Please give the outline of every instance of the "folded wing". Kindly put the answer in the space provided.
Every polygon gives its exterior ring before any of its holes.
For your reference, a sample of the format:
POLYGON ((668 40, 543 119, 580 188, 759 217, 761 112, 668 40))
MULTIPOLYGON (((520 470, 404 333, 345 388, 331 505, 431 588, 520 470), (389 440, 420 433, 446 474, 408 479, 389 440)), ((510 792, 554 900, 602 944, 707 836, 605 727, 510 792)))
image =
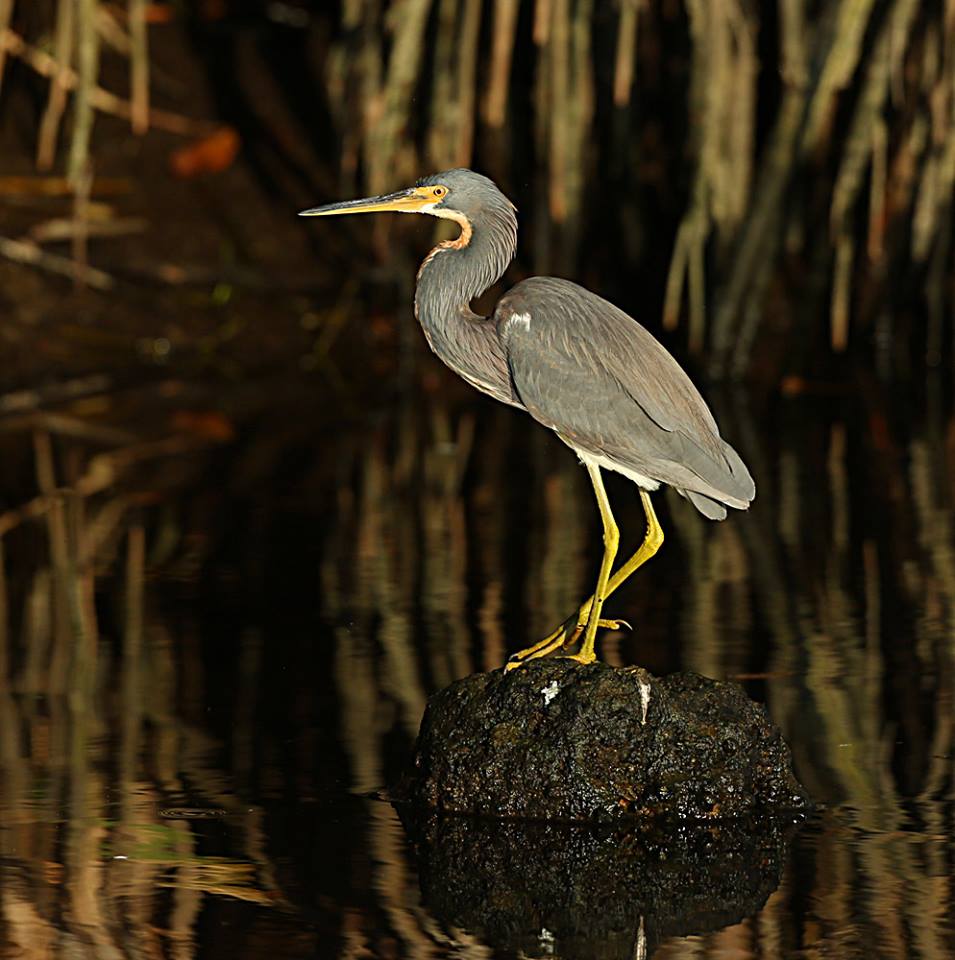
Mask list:
POLYGON ((736 451, 720 437, 718 427, 707 405, 680 366, 649 332, 618 308, 589 291, 564 279, 537 277, 518 284, 499 303, 494 316, 509 366, 515 391, 532 416, 556 431, 566 442, 582 452, 611 461, 618 469, 674 486, 708 517, 723 519, 725 505, 745 510, 756 493, 752 477, 736 451))

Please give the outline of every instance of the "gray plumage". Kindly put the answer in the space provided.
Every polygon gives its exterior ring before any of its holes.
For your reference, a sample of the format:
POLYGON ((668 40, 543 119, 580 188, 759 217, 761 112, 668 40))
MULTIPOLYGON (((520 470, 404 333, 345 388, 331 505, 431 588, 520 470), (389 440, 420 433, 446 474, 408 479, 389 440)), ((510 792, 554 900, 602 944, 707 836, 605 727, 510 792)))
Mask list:
POLYGON ((648 492, 665 483, 674 487, 708 518, 724 519, 727 506, 746 510, 755 494, 753 480, 737 453, 721 437, 713 416, 692 383, 666 350, 637 322, 605 300, 567 280, 547 278, 526 279, 501 298, 491 318, 474 314, 469 303, 503 275, 516 250, 517 224, 515 208, 489 179, 464 168, 426 177, 413 187, 387 195, 334 203, 302 212, 307 216, 386 212, 424 213, 453 220, 460 226, 460 235, 433 248, 419 268, 414 310, 433 352, 470 384, 503 402, 526 411, 575 450, 589 473, 603 524, 604 550, 593 595, 550 635, 511 656, 505 670, 564 649, 582 639, 574 659, 585 664, 594 662, 597 630, 619 628, 621 621, 602 618, 605 599, 660 549, 664 535, 648 492), (620 536, 602 478, 602 469, 618 471, 637 483, 647 522, 644 538, 636 552, 613 572, 620 536))
POLYGON ((524 280, 502 297, 490 319, 472 313, 469 303, 501 276, 515 253, 517 228, 515 208, 490 180, 469 170, 457 169, 423 179, 418 186, 441 184, 449 188, 445 199, 426 212, 461 222, 465 235, 434 248, 419 271, 415 302, 416 314, 432 349, 447 365, 474 386, 501 401, 520 408, 551 429, 584 459, 626 474, 649 490, 664 482, 674 487, 710 519, 724 519, 727 506, 745 510, 756 494, 753 480, 737 452, 721 438, 714 417, 692 382, 664 347, 639 323, 609 302, 570 281, 542 276, 524 280))

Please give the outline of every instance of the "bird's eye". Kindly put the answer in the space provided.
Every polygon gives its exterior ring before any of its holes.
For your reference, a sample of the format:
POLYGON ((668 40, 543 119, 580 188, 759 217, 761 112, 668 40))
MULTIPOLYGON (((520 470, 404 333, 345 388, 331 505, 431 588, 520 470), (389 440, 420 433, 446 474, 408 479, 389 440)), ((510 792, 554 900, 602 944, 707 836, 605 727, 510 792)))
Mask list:
POLYGON ((446 188, 438 186, 433 189, 434 196, 439 197, 443 197, 447 192, 446 188))

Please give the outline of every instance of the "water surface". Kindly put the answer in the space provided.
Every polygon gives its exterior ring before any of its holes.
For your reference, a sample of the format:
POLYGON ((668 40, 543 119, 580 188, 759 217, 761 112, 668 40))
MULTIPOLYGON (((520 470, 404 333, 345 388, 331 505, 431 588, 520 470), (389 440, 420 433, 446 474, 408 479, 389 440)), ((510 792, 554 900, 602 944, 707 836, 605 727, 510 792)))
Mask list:
MULTIPOLYGON (((623 861, 587 880, 588 903, 561 901, 573 883, 510 885, 505 867, 466 902, 446 852, 478 835, 457 825, 436 847, 410 835, 382 793, 405 763, 429 693, 472 671, 489 669, 560 622, 589 591, 598 559, 600 529, 586 475, 566 448, 524 417, 467 394, 411 390, 367 413, 320 388, 241 420, 232 440, 167 451, 84 496, 68 493, 4 534, 6 628, 0 665, 0 941, 3 955, 47 957, 475 957, 514 956, 805 957, 948 957, 954 954, 952 800, 955 565, 951 475, 955 421, 932 385, 905 404, 888 390, 823 385, 772 403, 743 394, 713 396, 723 431, 751 464, 760 492, 751 513, 709 524, 676 496, 657 497, 667 538, 659 556, 607 604, 635 630, 606 636, 599 649, 606 660, 738 679, 767 708, 792 745, 797 774, 825 809, 760 855, 717 832, 709 840, 712 867, 686 879, 686 907, 677 923, 623 861), (730 888, 741 894, 737 914, 715 902, 730 888)), ((581 872, 591 868, 602 838, 534 831, 514 836, 484 825, 486 843, 578 850, 581 872)), ((49 451, 58 486, 87 475, 98 442, 54 432, 49 451)), ((643 536, 639 499, 626 481, 608 481, 626 549, 643 536)), ((35 462, 42 482, 46 433, 12 430, 3 443, 28 478, 35 462)))

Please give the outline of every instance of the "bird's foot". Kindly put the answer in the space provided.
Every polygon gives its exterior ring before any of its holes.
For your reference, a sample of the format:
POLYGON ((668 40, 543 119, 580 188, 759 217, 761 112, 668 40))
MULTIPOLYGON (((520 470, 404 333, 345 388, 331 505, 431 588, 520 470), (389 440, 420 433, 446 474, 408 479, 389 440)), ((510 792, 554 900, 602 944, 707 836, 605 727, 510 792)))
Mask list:
POLYGON ((530 660, 548 656, 565 645, 565 641, 561 637, 546 643, 541 643, 517 652, 510 657, 504 667, 505 674, 519 667, 530 660))
MULTIPOLYGON (((517 668, 530 660, 545 657, 576 642, 585 629, 586 624, 577 622, 572 629, 568 623, 564 624, 545 639, 527 648, 517 652, 511 656, 505 666, 505 673, 517 668)), ((619 630, 623 627, 629 630, 633 628, 627 621, 620 619, 599 619, 597 626, 601 629, 619 630)), ((582 662, 590 662, 595 658, 591 656, 590 660, 580 660, 580 654, 575 654, 567 657, 582 662)))
POLYGON ((561 656, 559 659, 566 659, 575 661, 581 664, 586 665, 595 662, 597 659, 596 654, 592 651, 589 652, 581 651, 576 654, 570 654, 561 656))

